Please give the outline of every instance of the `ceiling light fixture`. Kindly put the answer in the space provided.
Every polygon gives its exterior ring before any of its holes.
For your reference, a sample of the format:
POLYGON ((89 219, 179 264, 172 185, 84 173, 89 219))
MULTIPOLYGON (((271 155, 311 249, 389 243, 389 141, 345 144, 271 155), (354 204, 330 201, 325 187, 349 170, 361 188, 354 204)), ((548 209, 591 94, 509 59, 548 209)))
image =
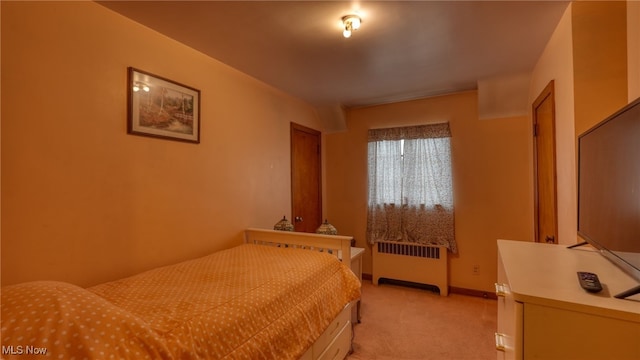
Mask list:
POLYGON ((359 29, 361 24, 361 19, 359 16, 355 15, 347 15, 342 18, 342 20, 344 27, 343 35, 345 38, 349 38, 351 36, 352 32, 359 29))

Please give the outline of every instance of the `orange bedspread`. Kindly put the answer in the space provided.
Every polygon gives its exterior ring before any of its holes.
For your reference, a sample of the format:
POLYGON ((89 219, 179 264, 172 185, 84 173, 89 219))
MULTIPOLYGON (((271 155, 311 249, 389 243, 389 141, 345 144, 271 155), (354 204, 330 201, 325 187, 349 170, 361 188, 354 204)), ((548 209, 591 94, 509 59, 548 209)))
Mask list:
POLYGON ((43 351, 52 358, 99 359, 297 359, 306 351, 346 304, 360 297, 360 282, 350 270, 330 255, 307 250, 287 249, 256 245, 243 245, 198 259, 152 270, 135 276, 85 289, 61 282, 36 282, 9 286, 2 289, 2 349, 4 358, 43 351))

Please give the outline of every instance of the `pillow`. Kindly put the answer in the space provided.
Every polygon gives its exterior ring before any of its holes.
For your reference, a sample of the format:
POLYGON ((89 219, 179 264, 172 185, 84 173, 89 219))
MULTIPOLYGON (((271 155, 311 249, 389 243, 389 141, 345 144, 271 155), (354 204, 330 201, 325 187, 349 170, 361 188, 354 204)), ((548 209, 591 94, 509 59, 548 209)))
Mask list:
POLYGON ((8 357, 26 355, 48 355, 52 358, 147 359, 169 358, 169 353, 160 336, 147 326, 142 320, 102 298, 80 287, 68 283, 51 281, 38 281, 2 287, 1 296, 1 329, 2 355, 8 357))

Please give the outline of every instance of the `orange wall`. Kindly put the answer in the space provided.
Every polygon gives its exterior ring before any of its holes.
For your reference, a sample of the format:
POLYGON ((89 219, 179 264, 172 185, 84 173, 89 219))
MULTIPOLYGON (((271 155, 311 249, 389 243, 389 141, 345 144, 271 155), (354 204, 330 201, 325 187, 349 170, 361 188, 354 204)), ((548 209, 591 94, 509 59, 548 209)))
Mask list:
POLYGON ((630 102, 640 97, 640 1, 627 1, 627 25, 628 65, 629 93, 628 100, 630 102))
POLYGON ((622 1, 586 1, 572 4, 574 66, 575 134, 579 135, 619 109, 628 103, 627 46, 627 22, 626 3, 622 1))
POLYGON ((531 158, 528 152, 527 140, 530 126, 526 117, 484 120, 479 120, 477 95, 475 91, 398 103, 348 110, 347 115, 347 131, 325 135, 326 151, 327 195, 326 210, 329 220, 341 233, 354 235, 358 246, 366 248, 362 272, 371 274, 371 248, 367 245, 365 237, 367 208, 367 129, 449 121, 452 134, 452 152, 455 206, 455 230, 460 254, 450 258, 450 286, 487 291, 492 291, 496 276, 496 239, 532 239, 532 228, 533 204, 529 192, 529 173, 531 158), (473 265, 480 265, 480 275, 473 275, 473 265))
POLYGON ((319 129, 314 109, 194 50, 127 19, 93 2, 39 3, 2 3, 2 110, 2 189, 2 285, 37 279, 63 280, 85 286, 135 273, 152 267, 202 255, 241 242, 241 230, 250 226, 270 227, 290 210, 289 121, 319 129), (130 135, 126 135, 126 72, 128 65, 201 89, 201 143, 197 145, 130 135))

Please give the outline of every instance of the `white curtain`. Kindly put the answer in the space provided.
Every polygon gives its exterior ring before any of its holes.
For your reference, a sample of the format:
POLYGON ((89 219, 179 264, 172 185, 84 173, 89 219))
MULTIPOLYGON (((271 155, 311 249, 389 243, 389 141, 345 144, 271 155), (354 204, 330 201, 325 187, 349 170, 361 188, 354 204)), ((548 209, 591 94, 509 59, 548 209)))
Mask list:
POLYGON ((396 241, 405 241, 445 245, 453 252, 457 252, 454 234, 453 192, 452 187, 450 134, 449 125, 441 124, 385 129, 374 129, 369 131, 368 156, 369 184, 367 238, 371 244, 379 240, 396 241))

